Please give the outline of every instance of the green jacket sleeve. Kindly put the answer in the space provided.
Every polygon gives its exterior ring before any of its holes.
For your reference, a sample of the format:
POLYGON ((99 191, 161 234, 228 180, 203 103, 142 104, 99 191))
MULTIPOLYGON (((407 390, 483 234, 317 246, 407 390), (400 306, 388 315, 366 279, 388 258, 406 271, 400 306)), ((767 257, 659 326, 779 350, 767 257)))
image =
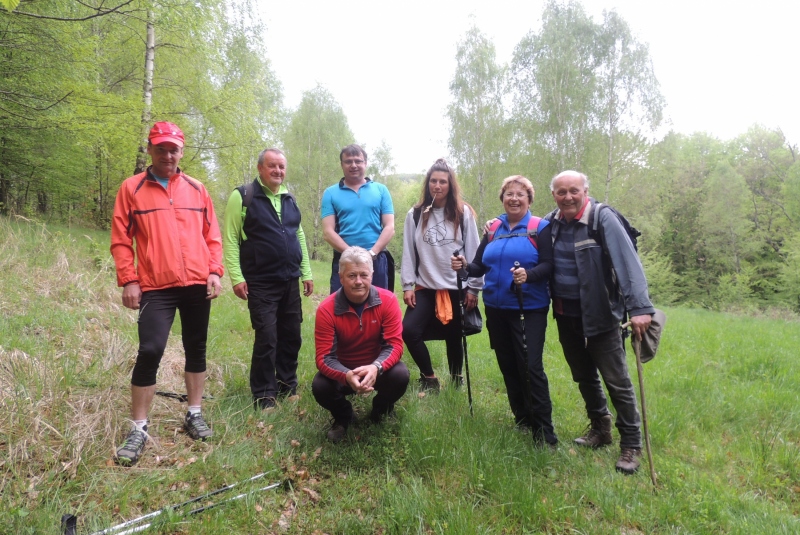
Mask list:
POLYGON ((310 264, 310 261, 304 232, 301 224, 297 231, 297 236, 302 252, 302 258, 300 266, 301 276, 301 281, 313 280, 310 264))
POLYGON ((222 234, 223 244, 223 256, 226 269, 231 279, 232 287, 246 281, 241 271, 240 260, 240 244, 242 240, 246 239, 242 231, 243 212, 242 199, 238 189, 234 189, 229 198, 226 208, 224 217, 222 234))

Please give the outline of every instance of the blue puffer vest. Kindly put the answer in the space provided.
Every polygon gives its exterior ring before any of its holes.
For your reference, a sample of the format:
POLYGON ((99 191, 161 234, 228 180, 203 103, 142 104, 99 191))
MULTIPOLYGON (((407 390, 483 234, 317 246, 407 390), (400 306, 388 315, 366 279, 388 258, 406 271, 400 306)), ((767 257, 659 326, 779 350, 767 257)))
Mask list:
MULTIPOLYGON (((496 309, 519 310, 519 304, 516 295, 512 289, 513 278, 510 270, 518 260, 522 268, 531 269, 537 265, 539 258, 538 251, 533 245, 527 235, 527 226, 531 215, 527 214, 514 228, 509 228, 507 214, 499 216, 501 224, 496 232, 495 237, 484 249, 482 263, 485 268, 485 283, 483 291, 483 300, 485 305, 496 309), (504 238, 500 236, 518 232, 519 236, 504 238)), ((547 279, 536 282, 523 284, 523 307, 525 311, 547 308, 550 300, 547 279)), ((537 230, 540 233, 549 223, 542 219, 537 230)))

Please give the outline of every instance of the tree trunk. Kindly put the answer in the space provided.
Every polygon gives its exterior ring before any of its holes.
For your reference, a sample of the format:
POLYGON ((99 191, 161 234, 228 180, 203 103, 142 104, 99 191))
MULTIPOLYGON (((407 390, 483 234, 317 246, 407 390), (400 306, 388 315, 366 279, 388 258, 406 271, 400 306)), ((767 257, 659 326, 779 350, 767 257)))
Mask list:
POLYGON ((142 132, 141 141, 138 150, 134 174, 142 173, 145 170, 147 162, 147 152, 146 154, 148 132, 150 127, 152 103, 153 77, 154 69, 155 41, 155 34, 153 22, 153 10, 148 10, 147 14, 146 37, 145 70, 144 74, 143 95, 142 128, 142 132))

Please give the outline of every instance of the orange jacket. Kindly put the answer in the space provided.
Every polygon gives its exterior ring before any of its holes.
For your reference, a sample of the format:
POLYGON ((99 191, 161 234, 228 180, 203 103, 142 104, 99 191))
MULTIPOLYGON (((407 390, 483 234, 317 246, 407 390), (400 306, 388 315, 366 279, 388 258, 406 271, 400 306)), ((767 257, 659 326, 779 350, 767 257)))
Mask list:
POLYGON ((126 179, 121 185, 116 197, 111 233, 111 252, 116 264, 117 282, 120 287, 137 281, 143 291, 201 284, 205 285, 210 274, 223 275, 221 236, 212 202, 204 186, 199 182, 180 171, 171 177, 166 190, 153 178, 149 170, 126 179))

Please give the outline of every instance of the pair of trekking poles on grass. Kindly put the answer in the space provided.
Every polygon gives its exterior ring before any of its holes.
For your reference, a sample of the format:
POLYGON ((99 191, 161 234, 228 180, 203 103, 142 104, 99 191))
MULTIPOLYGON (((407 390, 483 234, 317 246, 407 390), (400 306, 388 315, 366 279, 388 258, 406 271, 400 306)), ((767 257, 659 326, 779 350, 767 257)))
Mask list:
MULTIPOLYGON (((146 530, 153 526, 153 520, 164 514, 177 511, 189 505, 197 503, 228 491, 234 488, 266 477, 269 472, 263 472, 240 482, 224 486, 218 489, 178 504, 169 506, 133 519, 90 534, 91 535, 128 535, 146 530)), ((292 484, 288 479, 245 492, 228 499, 191 510, 182 514, 182 517, 192 516, 227 503, 239 500, 256 493, 281 487, 287 488, 292 484)), ((64 514, 61 519, 62 535, 77 535, 77 516, 72 514, 64 514)))
MULTIPOLYGON (((637 372, 640 390, 641 411, 647 456, 650 469, 651 482, 656 486, 656 477, 653 463, 646 409, 642 362, 638 346, 632 343, 637 363, 637 372)), ((462 339, 470 415, 474 417, 470 380, 467 341, 464 316, 465 310, 463 291, 463 281, 468 279, 467 271, 463 268, 457 272, 457 284, 459 295, 459 302, 461 317, 462 339)), ((522 335, 523 355, 527 356, 527 343, 522 288, 521 284, 515 284, 515 292, 519 306, 520 324, 522 335)), ((530 378, 526 360, 521 371, 526 379, 525 400, 529 414, 532 406, 530 387, 530 378)), ((629 321, 620 327, 626 330, 630 325, 629 321)), ((515 260, 514 265, 515 270, 520 267, 520 263, 515 260)), ((536 441, 536 430, 532 427, 533 437, 536 441)), ((458 257, 458 249, 453 253, 453 257, 458 257)))

